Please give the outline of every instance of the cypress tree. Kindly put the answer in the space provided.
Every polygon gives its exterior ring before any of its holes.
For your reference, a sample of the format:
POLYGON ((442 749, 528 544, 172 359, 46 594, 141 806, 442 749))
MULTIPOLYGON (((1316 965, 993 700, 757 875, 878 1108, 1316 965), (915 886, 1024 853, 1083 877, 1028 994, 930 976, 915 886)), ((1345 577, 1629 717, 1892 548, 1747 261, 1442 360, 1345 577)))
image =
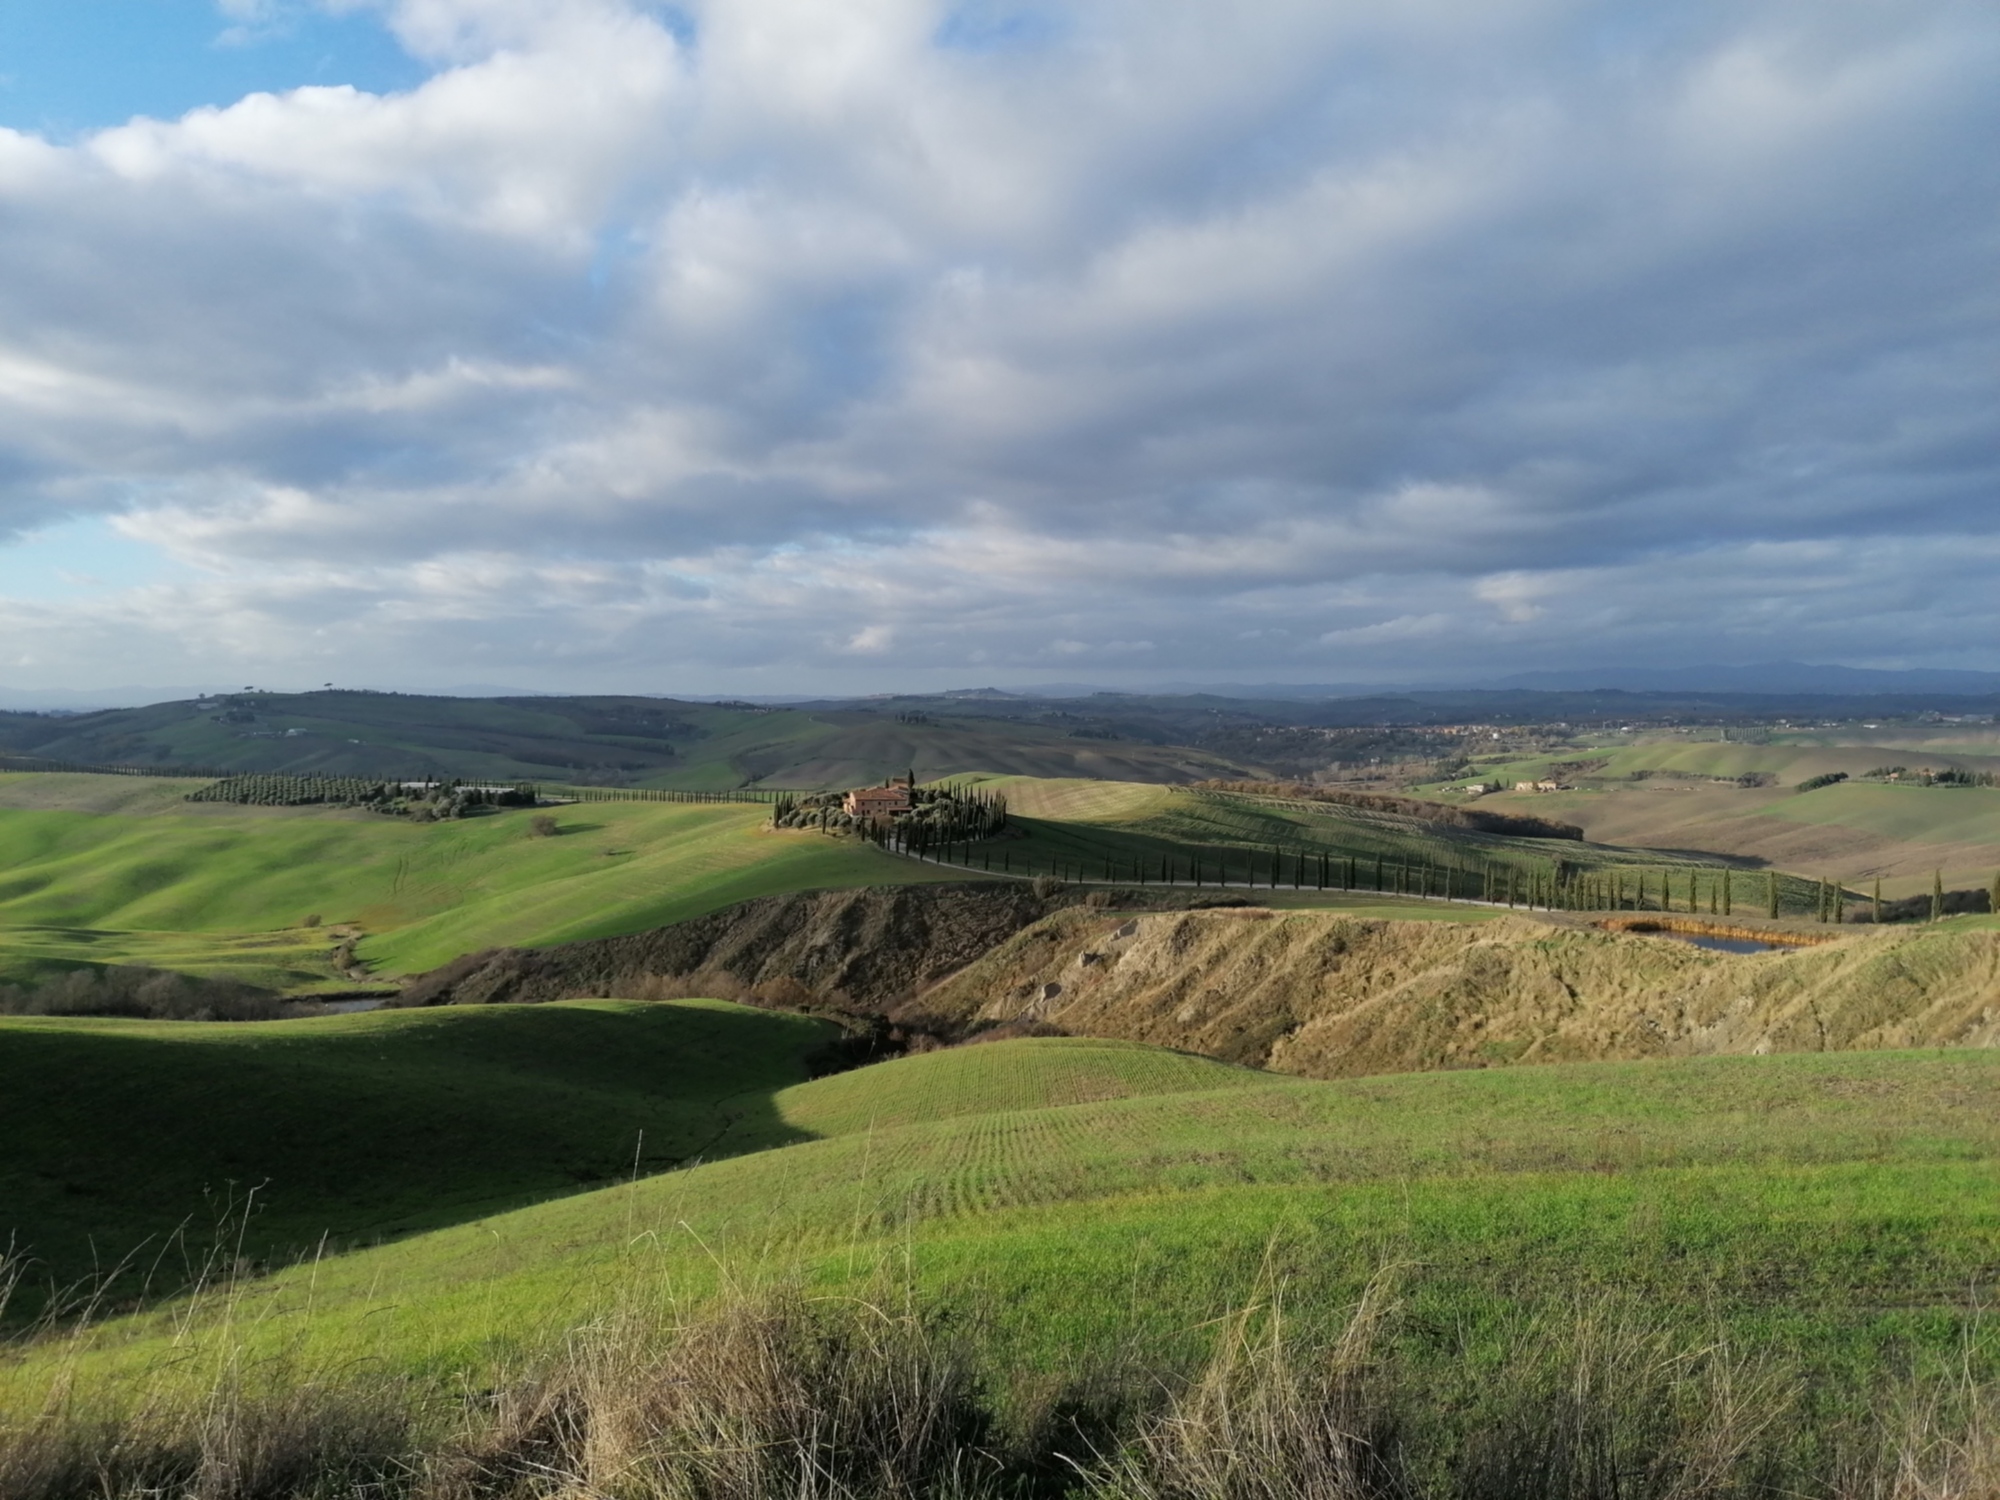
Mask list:
POLYGON ((1775 919, 1780 915, 1781 900, 1778 871, 1772 870, 1768 876, 1768 917, 1775 919))
POLYGON ((1832 922, 1837 925, 1842 924, 1844 920, 1844 886, 1842 882, 1834 881, 1833 889, 1832 922))
POLYGON ((1726 867, 1722 873, 1721 882, 1722 891, 1721 900, 1721 907, 1722 915, 1727 916, 1731 915, 1732 909, 1732 872, 1726 867))
POLYGON ((2000 872, 1996 872, 1989 886, 1988 894, 1989 898, 1989 913, 2000 914, 2000 872))
POLYGON ((1943 917, 1943 890, 1941 874, 1941 869, 1934 869, 1934 875, 1930 919, 1934 923, 1943 917))

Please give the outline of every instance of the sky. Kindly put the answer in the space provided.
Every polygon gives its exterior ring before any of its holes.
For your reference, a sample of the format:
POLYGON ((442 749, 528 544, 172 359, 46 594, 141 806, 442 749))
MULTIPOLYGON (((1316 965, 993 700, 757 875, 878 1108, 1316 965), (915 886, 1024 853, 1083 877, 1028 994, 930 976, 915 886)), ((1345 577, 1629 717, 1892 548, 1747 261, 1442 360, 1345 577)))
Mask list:
POLYGON ((2000 667, 2000 8, 1981 0, 725 0, 0 0, 0 686, 42 692, 201 683, 763 694, 1048 683, 1469 681, 1527 671, 1793 659, 1881 667, 2000 667))

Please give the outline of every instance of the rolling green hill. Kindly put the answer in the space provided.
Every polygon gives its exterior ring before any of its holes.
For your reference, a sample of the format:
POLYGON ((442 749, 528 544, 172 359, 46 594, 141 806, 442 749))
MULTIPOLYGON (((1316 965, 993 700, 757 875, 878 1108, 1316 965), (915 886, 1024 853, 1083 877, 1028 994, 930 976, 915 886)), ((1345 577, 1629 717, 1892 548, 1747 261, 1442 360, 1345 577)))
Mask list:
MULTIPOLYGON (((1317 883, 1353 881, 1371 902, 1378 873, 1388 893, 1439 890, 1446 869, 1460 898, 1489 892, 1484 872, 1515 872, 1524 902, 1531 878, 1546 883, 1556 868, 1620 880, 1629 894, 1644 873, 1655 905, 1662 871, 1672 871, 1679 904, 1696 878, 1704 899, 1718 891, 1718 865, 1702 856, 1500 835, 1335 805, 1083 779, 977 778, 1007 794, 1016 816, 1006 836, 953 850, 949 865, 898 858, 858 840, 771 829, 759 804, 594 802, 559 808, 555 837, 533 838, 525 811, 428 824, 333 808, 268 808, 187 802, 188 780, 17 772, 0 776, 0 980, 28 979, 73 964, 148 964, 302 992, 423 971, 489 946, 529 946, 648 930, 761 895, 959 878, 969 869, 1126 883, 1157 881, 1164 868, 1186 883, 1199 857, 1205 884, 1254 878, 1269 893, 1273 850, 1282 857, 1284 889, 1266 898, 1318 899, 1317 883)), ((1809 911, 1816 887, 1784 877, 1786 912, 1809 911)), ((1744 875, 1734 889, 1744 910, 1760 907, 1765 876, 1744 875)))
MULTIPOLYGON (((1199 858, 1204 884, 1255 885, 1279 893, 1341 889, 1398 894, 1444 893, 1448 879, 1455 897, 1506 900, 1501 882, 1511 871, 1524 904, 1532 882, 1551 882, 1560 866, 1565 879, 1594 878, 1605 892, 1613 880, 1634 899, 1642 876, 1648 881, 1648 906, 1657 905, 1662 874, 1671 875, 1683 910, 1690 878, 1697 881, 1702 901, 1722 891, 1721 871, 1733 868, 1731 891, 1744 910, 1763 910, 1768 876, 1743 862, 1692 848, 1662 849, 1489 832, 1397 813, 1305 799, 1125 783, 1003 778, 966 778, 1008 796, 1011 826, 1002 837, 952 847, 948 859, 981 872, 1050 873, 1081 881, 1192 881, 1199 858)), ((1813 881, 1780 872, 1781 913, 1792 917, 1815 910, 1818 894, 1813 881)), ((1519 810, 1549 815, 1552 796, 1519 810)))
POLYGON ((236 693, 208 699, 64 716, 0 713, 0 753, 77 763, 292 772, 377 778, 434 777, 721 790, 749 786, 817 788, 872 784, 914 767, 922 779, 977 770, 1167 782, 1244 773, 1229 757, 1167 744, 1079 737, 1061 724, 998 717, 897 713, 851 704, 785 708, 630 697, 456 698, 346 691, 300 694, 236 693))
POLYGON ((1399 1307, 1387 1349, 1446 1407, 1484 1410, 1500 1349, 1584 1308, 1638 1308, 1678 1359, 1732 1344, 1816 1394, 1785 1430, 1809 1433, 1868 1407, 1879 1382, 1950 1370, 1991 1380, 1996 1350, 1978 1323, 1979 1284, 2000 1255, 2000 1055, 1981 1051, 1741 1058, 1436 1074, 1323 1083, 1284 1081, 1141 1047, 1054 1040, 999 1043, 907 1059, 770 1094, 770 1129, 812 1138, 506 1213, 214 1290, 196 1303, 106 1324, 0 1365, 0 1408, 35 1409, 49 1383, 154 1402, 203 1400, 217 1372, 253 1367, 267 1383, 362 1371, 373 1389, 484 1390, 642 1317, 684 1322, 707 1296, 791 1282, 832 1306, 891 1297, 945 1311, 974 1338, 984 1379, 1020 1412, 1091 1370, 1184 1371, 1227 1333, 1232 1311, 1281 1294, 1294 1330, 1337 1328, 1364 1286, 1392 1266, 1399 1307))
POLYGON ((599 1183, 810 1135, 775 1112, 771 1095, 805 1077, 805 1057, 838 1034, 828 1022, 701 1001, 379 1012, 270 1023, 223 1024, 0 1018, 0 1244, 33 1262, 12 1311, 29 1316, 45 1306, 46 1291, 88 1284, 94 1269, 128 1260, 132 1269, 107 1290, 116 1299, 149 1280, 162 1292, 178 1290, 214 1250, 276 1264, 462 1221, 599 1183))
POLYGON ((357 956, 385 974, 425 970, 468 951, 642 930, 755 896, 782 891, 949 878, 946 873, 884 855, 864 843, 769 830, 767 809, 747 804, 592 803, 557 810, 558 835, 532 838, 526 812, 423 825, 362 812, 189 804, 186 781, 32 774, 0 776, 0 979, 83 962, 148 962, 288 989, 345 984, 328 957, 350 928, 361 933, 357 956), (82 809, 113 802, 111 812, 61 807, 64 789, 82 809))

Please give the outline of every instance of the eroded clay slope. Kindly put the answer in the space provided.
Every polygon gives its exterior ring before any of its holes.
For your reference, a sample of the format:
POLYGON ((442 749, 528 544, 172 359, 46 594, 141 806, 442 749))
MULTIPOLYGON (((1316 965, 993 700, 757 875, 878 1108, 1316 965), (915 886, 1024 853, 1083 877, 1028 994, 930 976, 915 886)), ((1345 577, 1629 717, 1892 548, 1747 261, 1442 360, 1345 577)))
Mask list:
POLYGON ((1617 935, 1520 919, 1474 924, 1365 920, 1324 913, 1209 911, 1116 916, 1076 908, 1036 921, 922 996, 919 1004, 941 1030, 981 1023, 1041 1023, 1073 1034, 1134 1039, 1301 1075, 1327 1077, 1517 1062, 2000 1042, 2000 933, 1960 931, 1874 932, 1792 952, 1729 956, 1664 938, 1617 935))

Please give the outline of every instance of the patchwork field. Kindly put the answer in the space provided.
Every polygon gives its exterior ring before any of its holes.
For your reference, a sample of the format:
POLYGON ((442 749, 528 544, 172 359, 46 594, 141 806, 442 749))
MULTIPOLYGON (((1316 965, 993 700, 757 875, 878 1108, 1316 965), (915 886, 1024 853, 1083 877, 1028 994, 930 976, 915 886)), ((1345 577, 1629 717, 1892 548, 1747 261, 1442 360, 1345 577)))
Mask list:
MULTIPOLYGON (((2000 771, 2000 742, 1958 731, 1949 738, 1883 733, 1866 744, 1838 743, 1839 736, 1798 734, 1765 744, 1675 736, 1581 746, 1537 759, 1483 762, 1450 785, 1481 777, 1506 784, 1549 777, 1574 784, 1576 790, 1542 794, 1504 792, 1481 799, 1478 806, 1554 817, 1580 825, 1593 842, 1729 857, 1862 887, 1880 877, 1890 897, 1926 892, 1939 870, 1950 887, 1984 887, 2000 867, 2000 789, 1845 782, 1800 793, 1797 785, 1815 776, 1842 771, 1853 779, 1884 765, 2000 771), (1769 785, 1743 786, 1735 778, 1768 777, 1769 785)), ((1449 801, 1441 783, 1426 792, 1449 801)))

